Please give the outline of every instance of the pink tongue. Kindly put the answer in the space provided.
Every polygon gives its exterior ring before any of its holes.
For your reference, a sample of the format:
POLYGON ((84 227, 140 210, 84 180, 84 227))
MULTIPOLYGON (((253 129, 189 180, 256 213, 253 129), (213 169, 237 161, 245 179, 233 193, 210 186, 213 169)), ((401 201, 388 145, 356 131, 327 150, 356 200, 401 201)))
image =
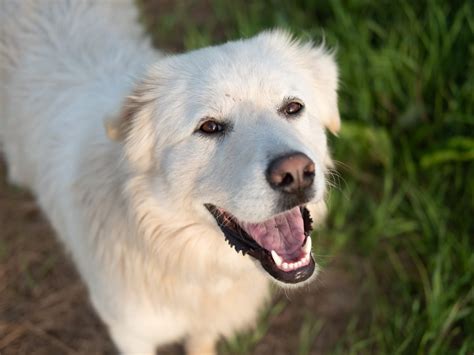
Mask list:
POLYGON ((274 217, 266 221, 259 223, 242 223, 242 228, 262 247, 269 251, 274 250, 286 261, 298 260, 301 255, 301 248, 305 239, 303 219, 299 207, 295 207, 289 211, 274 217))

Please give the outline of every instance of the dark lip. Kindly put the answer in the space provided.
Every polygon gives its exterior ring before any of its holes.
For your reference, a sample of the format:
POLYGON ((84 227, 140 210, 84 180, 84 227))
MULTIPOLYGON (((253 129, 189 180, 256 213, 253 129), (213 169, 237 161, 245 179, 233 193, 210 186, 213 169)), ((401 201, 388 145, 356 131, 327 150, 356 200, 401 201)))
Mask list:
MULTIPOLYGON (((285 283, 294 284, 305 281, 314 273, 315 267, 315 261, 310 253, 310 261, 307 265, 291 271, 284 271, 279 269, 274 262, 270 252, 256 243, 239 225, 237 221, 230 215, 223 215, 215 205, 209 204, 204 205, 215 219, 229 245, 239 253, 240 251, 244 255, 248 254, 259 261, 264 269, 273 277, 277 280, 285 283)), ((312 220, 309 211, 302 205, 300 209, 303 217, 304 227, 306 238, 310 238, 312 220)))

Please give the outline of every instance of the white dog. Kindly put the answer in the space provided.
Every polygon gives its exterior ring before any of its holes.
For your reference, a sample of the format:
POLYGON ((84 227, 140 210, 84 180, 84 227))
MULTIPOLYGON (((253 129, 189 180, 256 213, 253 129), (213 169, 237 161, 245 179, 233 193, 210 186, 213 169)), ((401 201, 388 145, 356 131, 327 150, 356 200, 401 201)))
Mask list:
POLYGON ((297 41, 282 31, 269 31, 247 39, 176 55, 165 55, 153 49, 143 36, 131 1, 57 0, 0 0, 0 56, 1 94, 0 141, 8 164, 10 181, 31 189, 72 257, 89 290, 93 304, 107 326, 119 350, 125 354, 151 354, 162 344, 184 339, 189 354, 214 354, 216 340, 252 325, 269 294, 270 279, 281 285, 300 284, 311 279, 317 269, 311 253, 311 217, 318 223, 324 215, 325 175, 331 162, 327 147, 325 128, 336 133, 340 124, 337 103, 337 69, 332 56, 321 47, 297 41))

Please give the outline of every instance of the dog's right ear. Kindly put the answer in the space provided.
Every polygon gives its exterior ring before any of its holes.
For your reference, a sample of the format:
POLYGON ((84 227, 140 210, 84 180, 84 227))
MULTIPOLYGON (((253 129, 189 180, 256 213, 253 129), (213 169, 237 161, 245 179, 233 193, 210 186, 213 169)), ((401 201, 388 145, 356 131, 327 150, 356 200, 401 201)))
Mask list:
POLYGON ((138 110, 137 104, 133 101, 132 97, 128 97, 126 100, 119 113, 108 119, 106 119, 104 123, 107 137, 111 140, 119 142, 125 140, 126 134, 130 128, 133 118, 135 114, 138 110))
POLYGON ((105 121, 105 125, 106 133, 109 139, 123 143, 125 155, 134 166, 142 171, 150 169, 153 162, 152 155, 153 147, 155 140, 155 129, 153 125, 153 105, 155 101, 155 96, 150 88, 145 84, 140 84, 131 95, 127 97, 119 113, 114 117, 105 121))

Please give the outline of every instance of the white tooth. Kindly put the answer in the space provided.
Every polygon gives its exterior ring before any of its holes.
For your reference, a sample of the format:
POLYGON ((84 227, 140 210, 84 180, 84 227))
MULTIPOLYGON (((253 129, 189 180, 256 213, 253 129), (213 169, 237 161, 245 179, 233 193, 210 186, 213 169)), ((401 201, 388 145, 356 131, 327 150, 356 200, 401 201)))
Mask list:
POLYGON ((303 246, 303 251, 306 252, 304 253, 309 255, 310 251, 311 253, 312 245, 312 241, 311 237, 308 236, 304 245, 303 246))
POLYGON ((302 261, 299 261, 295 264, 297 264, 297 268, 300 268, 302 265, 302 261))
POLYGON ((285 262, 283 264, 282 262, 282 267, 284 270, 288 270, 289 266, 289 264, 285 262))
POLYGON ((277 266, 281 266, 282 265, 282 261, 283 261, 281 257, 273 250, 271 251, 271 255, 274 261, 277 266))

